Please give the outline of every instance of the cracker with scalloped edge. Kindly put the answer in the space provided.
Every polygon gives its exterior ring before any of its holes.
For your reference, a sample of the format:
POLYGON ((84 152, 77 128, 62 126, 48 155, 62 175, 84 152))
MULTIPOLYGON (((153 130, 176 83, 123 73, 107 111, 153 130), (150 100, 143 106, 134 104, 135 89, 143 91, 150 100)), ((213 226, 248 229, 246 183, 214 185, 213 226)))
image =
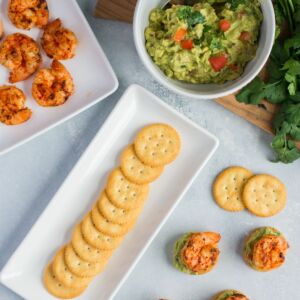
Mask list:
POLYGON ((166 124, 151 124, 141 129, 137 135, 134 142, 134 146, 135 152, 140 160, 145 164, 153 167, 157 167, 165 165, 170 163, 174 161, 178 155, 180 151, 181 147, 181 142, 180 137, 177 131, 172 127, 166 124))
POLYGON ((214 182, 213 187, 213 195, 216 202, 220 207, 228 211, 235 212, 244 210, 245 208, 242 195, 244 186, 249 178, 253 175, 251 171, 245 168, 237 166, 233 166, 235 167, 230 167, 221 172, 217 177, 214 182))
POLYGON ((277 214, 284 209, 286 204, 287 194, 285 186, 279 179, 271 175, 265 174, 259 174, 261 175, 256 175, 249 179, 244 188, 243 193, 243 201, 248 210, 252 213, 258 216, 263 217, 269 217, 277 214))

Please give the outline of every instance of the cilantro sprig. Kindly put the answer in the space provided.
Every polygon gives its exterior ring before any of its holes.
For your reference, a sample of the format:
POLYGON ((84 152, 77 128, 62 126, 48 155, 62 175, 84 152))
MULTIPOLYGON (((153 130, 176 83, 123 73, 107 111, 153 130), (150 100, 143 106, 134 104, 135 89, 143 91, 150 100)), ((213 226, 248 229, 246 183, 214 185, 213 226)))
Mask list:
MULTIPOLYGON (((260 104, 263 99, 267 99, 269 102, 281 105, 280 109, 274 119, 273 126, 275 134, 271 145, 276 154, 276 160, 285 163, 290 163, 300 158, 300 151, 297 147, 295 141, 300 141, 300 0, 278 0, 275 4, 275 11, 276 15, 277 29, 280 29, 286 19, 289 27, 289 37, 283 40, 278 31, 276 35, 278 38, 274 44, 267 68, 269 76, 267 83, 257 77, 237 94, 237 100, 244 103, 256 105, 260 104)), ((230 0, 237 3, 243 0, 230 0)))

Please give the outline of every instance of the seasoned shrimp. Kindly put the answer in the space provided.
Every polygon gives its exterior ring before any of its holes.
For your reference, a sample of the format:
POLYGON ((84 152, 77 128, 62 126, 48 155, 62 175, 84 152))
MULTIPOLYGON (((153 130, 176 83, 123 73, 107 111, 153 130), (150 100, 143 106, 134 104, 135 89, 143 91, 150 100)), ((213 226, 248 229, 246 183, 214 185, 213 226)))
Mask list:
POLYGON ((51 58, 59 60, 65 60, 74 57, 76 48, 78 42, 76 37, 74 33, 68 29, 62 27, 62 23, 60 19, 56 19, 45 27, 41 42, 43 48, 47 55, 51 58))
POLYGON ((186 267, 194 272, 199 273, 204 273, 210 270, 216 263, 218 259, 220 252, 217 245, 221 238, 220 234, 212 232, 203 232, 199 233, 193 233, 183 248, 181 253, 181 257, 186 267))
POLYGON ((24 80, 33 74, 39 67, 42 61, 39 47, 35 41, 31 38, 23 34, 16 33, 6 37, 0 47, 0 63, 4 66, 11 71, 9 79, 10 83, 13 83, 24 80))
POLYGON ((74 87, 73 80, 70 74, 64 66, 57 60, 53 60, 51 68, 47 69, 41 69, 37 74, 34 80, 32 87, 32 95, 39 105, 44 106, 58 106, 64 104, 68 99, 74 92, 74 87))
POLYGON ((0 121, 8 125, 17 125, 25 122, 30 119, 32 113, 30 109, 25 107, 25 103, 26 99, 25 94, 21 90, 14 86, 0 86, 0 121))
POLYGON ((247 297, 241 294, 236 294, 238 295, 234 295, 227 298, 226 300, 249 300, 247 297))
POLYGON ((2 20, 0 18, 0 41, 3 36, 4 32, 4 28, 2 20))
POLYGON ((289 246, 287 242, 283 236, 267 235, 258 240, 255 244, 253 250, 252 258, 252 262, 256 268, 263 271, 267 271, 276 268, 280 266, 284 263, 286 253, 289 246))
POLYGON ((18 28, 28 30, 34 27, 38 27, 41 28, 47 24, 49 19, 49 13, 47 4, 46 0, 10 0, 9 5, 8 11, 8 15, 12 23, 18 28))

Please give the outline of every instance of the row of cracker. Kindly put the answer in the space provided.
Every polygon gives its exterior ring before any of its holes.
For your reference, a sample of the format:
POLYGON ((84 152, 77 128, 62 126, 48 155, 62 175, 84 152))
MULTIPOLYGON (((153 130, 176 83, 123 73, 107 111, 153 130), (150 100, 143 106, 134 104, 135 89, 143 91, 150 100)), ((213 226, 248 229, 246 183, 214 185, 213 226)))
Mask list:
POLYGON ((261 174, 255 175, 249 170, 245 168, 237 166, 230 167, 221 172, 217 177, 213 185, 213 195, 218 205, 222 208, 229 211, 235 212, 243 210, 246 208, 252 213, 261 217, 267 217, 272 216, 280 212, 285 207, 287 195, 285 185, 277 178, 268 174, 261 174))
POLYGON ((138 134, 133 145, 127 146, 121 155, 120 166, 111 172, 107 182, 105 190, 100 195, 92 210, 87 214, 80 224, 75 227, 72 237, 71 242, 59 250, 52 261, 47 267, 44 274, 44 285, 53 296, 66 299, 76 297, 84 291, 95 276, 103 271, 108 261, 125 236, 134 225, 142 209, 149 192, 149 183, 158 178, 164 169, 164 165, 173 161, 177 156, 180 150, 180 138, 175 129, 165 124, 152 124, 142 129, 138 134))

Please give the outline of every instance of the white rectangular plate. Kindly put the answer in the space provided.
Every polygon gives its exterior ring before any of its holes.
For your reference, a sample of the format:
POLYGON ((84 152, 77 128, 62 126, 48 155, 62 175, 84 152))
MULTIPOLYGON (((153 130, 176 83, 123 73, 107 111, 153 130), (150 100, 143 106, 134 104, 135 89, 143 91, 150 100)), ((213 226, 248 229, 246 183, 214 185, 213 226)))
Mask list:
MULTIPOLYGON (((23 124, 15 126, 8 126, 0 123, 0 155, 23 143, 86 109, 114 92, 118 86, 118 81, 104 53, 94 35, 78 5, 75 0, 66 0, 62 1, 54 0, 47 0, 51 20, 59 17, 62 21, 64 26, 71 29, 77 36, 79 43, 77 48, 76 55, 73 59, 62 61, 73 77, 75 86, 75 93, 63 106, 49 108, 45 108, 38 105, 31 95, 31 88, 34 75, 25 81, 16 84, 16 86, 22 89, 25 93, 27 97, 26 105, 33 110, 33 114, 30 120, 23 124)), ((5 35, 20 32, 30 36, 39 42, 43 31, 37 29, 33 29, 29 31, 22 31, 13 26, 7 16, 7 10, 8 0, 0 0, 0 19, 4 20, 5 35)), ((0 85, 8 84, 8 71, 0 64, 0 85)), ((41 51, 43 58, 43 67, 48 67, 52 60, 48 58, 42 50, 41 51)))
POLYGON ((180 133, 182 140, 182 147, 181 152, 177 160, 167 167, 161 177, 151 185, 150 194, 143 211, 134 229, 128 234, 118 250, 114 254, 104 272, 98 276, 79 299, 94 300, 107 300, 113 297, 138 261, 199 172, 214 152, 218 145, 218 140, 209 133, 175 111, 149 92, 139 86, 133 85, 125 93, 101 129, 57 193, 5 267, 1 274, 1 282, 25 298, 32 300, 46 300, 54 298, 48 294, 43 286, 42 279, 43 270, 52 257, 56 250, 69 241, 72 229, 91 208, 99 192, 103 189, 108 172, 118 165, 118 158, 123 148, 131 142, 139 129, 150 123, 163 122, 175 127, 180 133))

